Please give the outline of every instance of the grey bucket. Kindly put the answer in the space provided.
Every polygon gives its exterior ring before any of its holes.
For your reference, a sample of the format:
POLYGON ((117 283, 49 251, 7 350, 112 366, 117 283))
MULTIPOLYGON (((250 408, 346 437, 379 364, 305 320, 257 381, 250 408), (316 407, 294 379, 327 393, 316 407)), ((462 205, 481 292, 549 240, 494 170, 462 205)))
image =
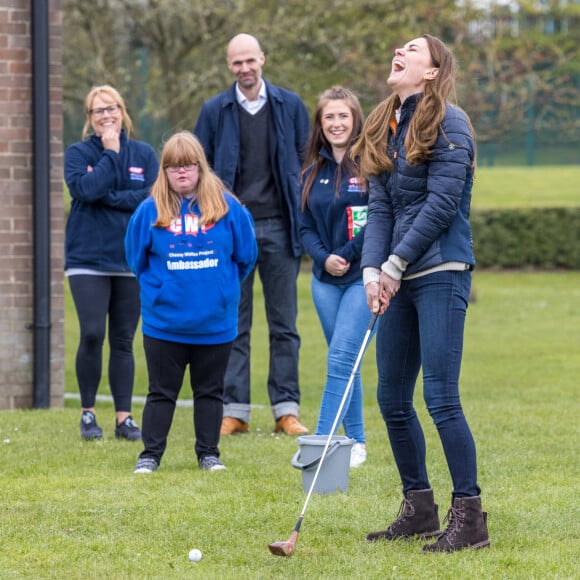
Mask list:
MULTIPOLYGON (((328 448, 314 487, 313 492, 324 494, 329 494, 338 491, 348 491, 350 460, 351 449, 356 440, 343 436, 333 436, 328 448)), ((297 443, 301 446, 292 459, 292 466, 302 471, 302 479, 304 492, 309 492, 325 446, 329 435, 307 435, 298 437, 297 443)))

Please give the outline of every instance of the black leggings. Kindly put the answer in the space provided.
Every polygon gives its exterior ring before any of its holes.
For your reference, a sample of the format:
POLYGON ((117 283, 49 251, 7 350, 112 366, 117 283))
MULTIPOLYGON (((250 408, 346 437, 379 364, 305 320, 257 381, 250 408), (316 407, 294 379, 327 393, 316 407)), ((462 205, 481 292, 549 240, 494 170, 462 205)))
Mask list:
POLYGON ((195 436, 195 450, 198 460, 208 455, 220 456, 218 446, 223 415, 223 398, 224 376, 231 350, 232 343, 202 345, 178 343, 155 339, 145 335, 143 339, 149 377, 149 391, 142 419, 142 436, 144 447, 141 457, 154 457, 159 464, 166 449, 167 439, 173 419, 177 399, 181 389, 187 367, 189 366, 190 382, 194 400, 193 416, 195 436))
POLYGON ((107 329, 108 316, 108 338, 110 353, 108 368, 108 378, 116 412, 130 412, 131 408, 135 367, 133 352, 133 341, 140 314, 139 285, 135 277, 118 276, 74 275, 69 277, 69 284, 76 309, 80 328, 80 341, 76 356, 76 374, 83 408, 91 408, 95 406, 96 396, 102 373, 102 349, 107 329))

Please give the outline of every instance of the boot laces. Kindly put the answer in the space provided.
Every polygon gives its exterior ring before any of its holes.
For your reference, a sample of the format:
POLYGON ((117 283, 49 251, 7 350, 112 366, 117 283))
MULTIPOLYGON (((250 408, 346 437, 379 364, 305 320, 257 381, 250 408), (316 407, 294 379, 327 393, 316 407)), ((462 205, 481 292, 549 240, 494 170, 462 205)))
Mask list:
POLYGON ((458 508, 452 506, 448 511, 443 521, 444 525, 447 521, 447 526, 442 534, 438 540, 442 540, 450 536, 454 536, 459 530, 460 524, 462 518, 463 512, 458 508))
POLYGON ((415 509, 413 503, 406 498, 404 498, 400 505, 399 511, 395 520, 389 527, 389 530, 394 531, 397 525, 403 521, 407 517, 412 517, 415 513, 415 509))

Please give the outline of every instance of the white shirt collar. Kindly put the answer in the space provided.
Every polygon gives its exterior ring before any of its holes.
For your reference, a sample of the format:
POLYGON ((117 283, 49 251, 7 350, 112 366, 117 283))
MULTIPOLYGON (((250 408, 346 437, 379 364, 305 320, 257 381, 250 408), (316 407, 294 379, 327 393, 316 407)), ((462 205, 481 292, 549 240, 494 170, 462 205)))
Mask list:
POLYGON ((257 113, 266 103, 267 97, 266 84, 262 78, 257 100, 252 101, 248 100, 244 93, 240 89, 238 83, 235 84, 236 98, 237 102, 248 112, 253 115, 257 113))

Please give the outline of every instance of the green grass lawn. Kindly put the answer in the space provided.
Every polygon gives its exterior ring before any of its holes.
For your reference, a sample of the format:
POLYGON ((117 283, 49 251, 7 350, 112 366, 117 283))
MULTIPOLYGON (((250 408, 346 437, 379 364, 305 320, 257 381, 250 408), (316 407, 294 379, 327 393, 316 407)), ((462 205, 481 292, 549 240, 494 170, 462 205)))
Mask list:
MULTIPOLYGON (((227 472, 201 473, 194 461, 191 407, 178 407, 161 469, 153 476, 135 476, 131 472, 141 445, 113 439, 114 414, 110 403, 98 403, 99 419, 106 433, 103 441, 89 443, 79 440, 79 401, 67 399, 65 409, 0 411, 1 466, 0 471, 0 578, 140 578, 163 579, 202 578, 278 579, 297 578, 498 578, 579 578, 580 548, 579 465, 578 461, 580 349, 580 272, 552 273, 474 273, 475 300, 469 308, 462 379, 463 404, 478 446, 480 481, 492 542, 491 549, 443 555, 422 555, 420 541, 369 544, 364 539, 367 532, 384 528, 396 515, 401 499, 400 484, 375 398, 374 342, 364 359, 365 409, 369 458, 363 466, 351 472, 348 492, 311 498, 294 556, 286 560, 269 554, 268 543, 289 538, 305 500, 300 472, 289 465, 297 446, 294 438, 271 435, 273 422, 266 398, 266 334, 262 308, 257 303, 253 355, 253 409, 250 434, 224 438, 220 445, 227 472), (200 563, 188 562, 188 551, 196 546, 204 553, 200 563)), ((300 302, 302 418, 311 429, 315 426, 324 378, 325 347, 309 294, 309 274, 300 276, 300 302)), ((429 475, 443 516, 449 505, 450 482, 436 432, 424 410, 419 390, 416 401, 427 438, 429 475)), ((72 371, 76 323, 67 294, 67 392, 76 392, 72 371)), ((139 394, 145 394, 146 383, 140 339, 136 343, 139 394)), ((141 419, 142 405, 134 407, 136 419, 141 419)))
POLYGON ((580 202, 579 186, 580 180, 580 166, 562 166, 510 167, 477 168, 473 191, 472 203, 474 208, 481 209, 523 208, 534 207, 563 207, 578 206, 580 202))

